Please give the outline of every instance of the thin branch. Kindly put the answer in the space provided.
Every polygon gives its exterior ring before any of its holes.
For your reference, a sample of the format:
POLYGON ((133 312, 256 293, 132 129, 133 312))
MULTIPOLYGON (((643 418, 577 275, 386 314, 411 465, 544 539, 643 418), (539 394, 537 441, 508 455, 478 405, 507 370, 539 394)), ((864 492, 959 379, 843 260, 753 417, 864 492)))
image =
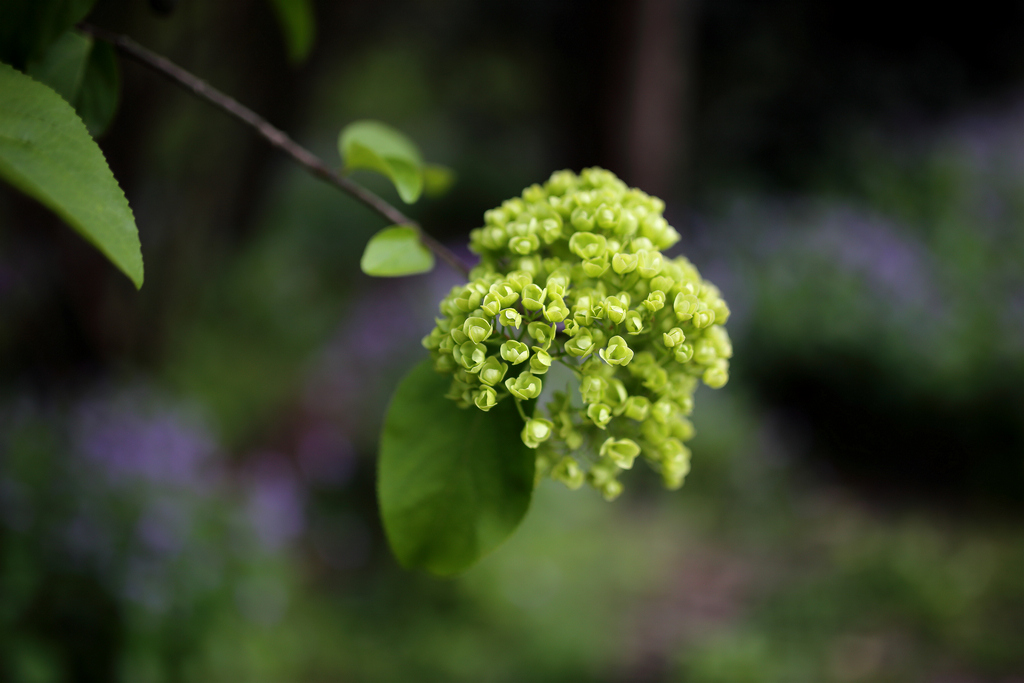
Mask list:
POLYGON ((348 193, 391 223, 412 226, 417 230, 421 242, 449 265, 467 276, 470 269, 456 254, 428 234, 414 221, 373 193, 338 173, 315 155, 297 143, 285 133, 251 110, 165 58, 143 47, 129 38, 82 22, 77 30, 96 39, 109 43, 122 54, 154 70, 247 125, 273 146, 288 155, 312 174, 348 193))

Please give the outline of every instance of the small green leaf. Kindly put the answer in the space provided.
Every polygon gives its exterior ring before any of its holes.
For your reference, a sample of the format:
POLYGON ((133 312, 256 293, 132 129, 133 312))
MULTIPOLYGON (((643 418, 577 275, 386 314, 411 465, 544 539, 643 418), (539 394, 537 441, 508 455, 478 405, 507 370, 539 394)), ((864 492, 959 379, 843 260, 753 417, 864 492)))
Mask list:
POLYGON ((434 268, 434 256, 421 242, 417 230, 411 226, 391 226, 375 234, 368 242, 361 259, 360 266, 365 274, 380 277, 393 277, 410 275, 428 272, 434 268))
POLYGON ((448 192, 454 184, 456 180, 456 175, 454 170, 445 166, 436 164, 426 164, 423 169, 424 189, 424 194, 429 197, 438 197, 442 196, 448 192))
POLYGON ((52 44, 41 59, 29 63, 26 69, 26 73, 42 83, 49 86, 70 103, 74 103, 83 79, 87 62, 93 43, 92 39, 72 31, 67 31, 52 44))
POLYGON ((525 447, 519 435, 523 425, 512 400, 507 399, 486 413, 475 408, 463 409, 444 397, 451 379, 436 372, 428 360, 415 367, 401 382, 391 402, 382 432, 378 478, 378 493, 385 532, 395 556, 404 567, 424 569, 437 575, 452 575, 465 570, 508 538, 521 522, 530 504, 534 481, 535 452, 525 447))
POLYGON ((270 0, 285 40, 289 62, 293 64, 298 64, 304 61, 308 56, 313 44, 315 33, 315 22, 313 10, 310 0, 270 0))
POLYGON ((366 169, 380 172, 391 179, 403 201, 413 204, 423 191, 423 164, 421 155, 415 144, 400 132, 378 121, 364 120, 352 123, 344 128, 339 137, 339 150, 347 170, 366 169))
POLYGON ((120 84, 120 76, 114 48, 107 43, 99 42, 94 44, 87 63, 81 86, 75 101, 76 110, 85 123, 90 133, 95 137, 101 135, 109 126, 115 114, 119 100, 120 84))
POLYGON ((140 288, 143 281, 143 265, 138 234, 131 210, 102 153, 71 106, 52 90, 5 64, 0 64, 0 157, 0 177, 51 209, 103 253, 140 288))

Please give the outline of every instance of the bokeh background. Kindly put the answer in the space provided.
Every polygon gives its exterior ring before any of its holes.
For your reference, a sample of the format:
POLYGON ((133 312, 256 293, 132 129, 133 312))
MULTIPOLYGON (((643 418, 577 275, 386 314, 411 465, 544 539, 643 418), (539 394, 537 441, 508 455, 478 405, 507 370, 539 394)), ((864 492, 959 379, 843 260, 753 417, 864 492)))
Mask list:
MULTIPOLYGON (((978 1, 949 12, 905 1, 711 0, 316 1, 317 39, 308 61, 291 64, 272 10, 263 0, 181 1, 165 16, 141 0, 100 0, 91 22, 133 36, 265 115, 333 164, 337 131, 355 118, 380 118, 416 138, 429 159, 455 168, 459 180, 449 194, 408 209, 434 234, 458 249, 490 208, 558 169, 601 165, 667 201, 666 215, 684 237, 678 246, 730 301, 736 355, 728 387, 698 392, 693 472, 681 492, 665 492, 650 473, 631 472, 624 497, 613 504, 545 481, 523 526, 505 546, 460 578, 443 581, 398 569, 383 539, 374 493, 375 452, 383 411, 399 376, 418 361, 437 301, 458 278, 441 263, 432 275, 377 281, 359 273, 357 257, 381 221, 338 191, 308 176, 239 125, 136 64, 122 63, 123 97, 114 126, 100 142, 137 215, 148 277, 141 293, 46 210, 0 187, 0 681, 609 681, 724 683, 855 681, 969 683, 1024 680, 1024 5, 978 1)), ((395 191, 368 174, 358 178, 396 203, 395 191)))

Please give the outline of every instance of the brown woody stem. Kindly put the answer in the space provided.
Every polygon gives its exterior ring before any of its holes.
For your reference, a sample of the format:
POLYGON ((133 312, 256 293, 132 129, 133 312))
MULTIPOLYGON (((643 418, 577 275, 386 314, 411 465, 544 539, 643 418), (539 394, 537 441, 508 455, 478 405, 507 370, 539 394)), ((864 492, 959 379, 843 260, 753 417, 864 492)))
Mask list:
POLYGON ((109 43, 123 55, 154 70, 250 127, 274 147, 283 152, 315 176, 341 189, 393 224, 412 226, 417 231, 420 241, 440 258, 464 275, 468 275, 470 269, 456 254, 425 232, 419 224, 370 191, 338 173, 319 158, 293 140, 285 133, 251 110, 165 58, 143 47, 128 37, 112 33, 83 22, 77 26, 79 31, 96 39, 109 43))

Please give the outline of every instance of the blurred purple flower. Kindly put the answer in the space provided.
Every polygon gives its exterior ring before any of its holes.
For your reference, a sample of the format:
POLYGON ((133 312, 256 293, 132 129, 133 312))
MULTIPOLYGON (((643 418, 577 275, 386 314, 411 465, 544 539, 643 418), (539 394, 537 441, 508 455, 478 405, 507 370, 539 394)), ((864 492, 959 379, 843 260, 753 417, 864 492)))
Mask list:
POLYGON ((96 466, 114 483, 126 484, 138 481, 194 487, 204 485, 204 467, 215 449, 213 441, 205 430, 176 412, 164 411, 145 415, 128 397, 124 400, 94 400, 80 406, 74 432, 77 449, 90 463, 96 466))
POLYGON ((268 453, 258 458, 249 475, 248 500, 246 508, 248 520, 258 540, 267 551, 278 551, 304 530, 304 495, 295 475, 283 456, 268 453))
POLYGON ((923 245, 900 236, 881 219, 845 208, 828 211, 818 223, 819 227, 804 238, 809 249, 826 257, 847 271, 861 274, 882 294, 895 299, 900 303, 923 305, 937 298, 930 271, 929 254, 923 245))

